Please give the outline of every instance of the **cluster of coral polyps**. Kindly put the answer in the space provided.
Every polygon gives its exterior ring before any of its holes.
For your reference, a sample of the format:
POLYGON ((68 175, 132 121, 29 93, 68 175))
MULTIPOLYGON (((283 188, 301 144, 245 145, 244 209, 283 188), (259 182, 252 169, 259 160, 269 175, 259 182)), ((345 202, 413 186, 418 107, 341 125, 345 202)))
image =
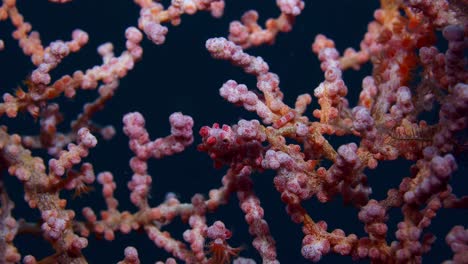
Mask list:
MULTIPOLYGON (((255 263, 254 259, 242 257, 242 248, 230 244, 229 239, 234 235, 216 215, 218 208, 228 203, 231 196, 236 196, 252 237, 252 243, 263 263, 279 263, 274 233, 265 219, 260 199, 255 192, 253 175, 269 170, 275 173, 272 181, 292 222, 302 227, 302 239, 301 253, 305 259, 316 262, 329 252, 351 256, 355 260, 368 259, 375 263, 420 263, 436 239, 428 229, 439 210, 453 208, 468 209, 468 197, 453 194, 450 184, 459 164, 461 155, 466 155, 466 129, 468 121, 467 47, 468 23, 466 2, 461 0, 381 0, 381 7, 377 9, 358 50, 348 48, 341 55, 332 40, 323 35, 316 37, 311 49, 318 57, 325 79, 309 94, 299 95, 293 108, 284 102, 278 75, 272 72, 264 59, 250 55, 245 49, 274 43, 276 36, 293 30, 295 19, 304 11, 305 3, 299 0, 276 0, 280 16, 268 19, 264 26, 258 24, 259 14, 253 10, 247 11, 240 20, 230 23, 229 36, 208 39, 205 46, 213 58, 229 61, 257 79, 257 90, 229 79, 218 91, 227 101, 257 114, 258 120, 241 120, 235 125, 214 125, 201 127, 198 150, 208 154, 217 168, 227 169, 220 186, 206 194, 196 194, 190 201, 182 202, 174 194, 158 205, 149 200, 152 178, 148 169, 148 159, 158 159, 181 152, 199 139, 193 136, 194 119, 177 111, 169 117, 171 129, 168 136, 152 140, 146 129, 144 116, 136 111, 123 116, 123 130, 129 139, 129 147, 134 155, 129 161, 133 175, 127 185, 130 191, 130 200, 136 209, 129 211, 120 210, 114 193, 117 187, 113 173, 106 171, 95 174, 92 164, 84 161, 100 139, 111 140, 115 132, 113 126, 102 126, 93 121, 93 116, 111 100, 120 82, 143 57, 142 41, 146 38, 158 45, 164 44, 168 30, 165 24, 180 25, 182 16, 208 10, 215 17, 222 17, 225 6, 224 0, 174 0, 166 7, 154 0, 134 0, 140 11, 137 24, 125 31, 126 49, 117 57, 110 42, 98 48, 103 64, 59 77, 50 76, 64 58, 79 51, 88 41, 89 35, 81 30, 74 30, 70 41, 57 40, 44 47, 39 35, 20 13, 14 0, 3 0, 0 9, 0 23, 11 23, 14 28, 13 37, 34 66, 25 88, 18 88, 14 94, 4 93, 0 109, 2 120, 32 116, 40 128, 35 135, 26 135, 20 131, 9 131, 5 125, 0 130, 0 203, 0 263, 86 263, 83 249, 90 247, 88 239, 92 235, 112 242, 117 234, 144 233, 158 246, 173 256, 157 263, 255 263), (356 230, 328 230, 318 211, 308 211, 304 204, 313 198, 324 204, 337 196, 358 210, 358 218, 364 225, 365 236, 353 234, 356 230), (397 159, 412 160, 413 165, 398 187, 389 190, 382 200, 371 199, 372 190, 365 173, 378 167, 380 162, 397 159), (40 219, 35 223, 12 213, 14 205, 4 178, 14 175, 23 184, 24 198, 31 209, 40 212, 40 219), (97 90, 97 99, 84 105, 82 113, 65 130, 57 126, 64 121, 60 108, 67 109, 67 101, 57 101, 62 97, 73 98, 83 90, 97 90), (98 184, 108 207, 97 215, 91 205, 83 208, 71 208, 63 197, 66 192, 85 193, 98 184), (30 233, 39 234, 56 252, 40 260, 31 255, 21 256, 22 249, 15 246, 16 237, 30 233), (367 63, 372 66, 372 73, 363 79, 358 102, 352 107, 347 98, 348 88, 343 79, 343 70, 356 69, 367 63), (402 216, 396 230, 388 230, 389 211, 400 207, 402 216), (165 228, 178 218, 187 225, 181 236, 171 235, 165 228), (331 136, 353 136, 354 140, 335 148, 328 140, 331 136), (435 45, 440 31, 449 48, 440 51, 435 45), (437 121, 429 123, 420 117, 426 112, 437 113, 437 121), (37 149, 46 150, 48 157, 37 157, 32 154, 37 149), (317 107, 309 110, 312 100, 317 100, 317 107), (390 242, 389 233, 395 233, 395 240, 390 242), (209 213, 216 221, 207 220, 209 213)), ((446 241, 454 253, 449 263, 468 263, 468 230, 459 224, 446 235, 446 241)), ((122 263, 140 263, 136 247, 126 247, 122 263)), ((6 42, 0 39, 0 50, 7 50, 6 42)), ((70 1, 51 1, 64 4, 70 1)))

